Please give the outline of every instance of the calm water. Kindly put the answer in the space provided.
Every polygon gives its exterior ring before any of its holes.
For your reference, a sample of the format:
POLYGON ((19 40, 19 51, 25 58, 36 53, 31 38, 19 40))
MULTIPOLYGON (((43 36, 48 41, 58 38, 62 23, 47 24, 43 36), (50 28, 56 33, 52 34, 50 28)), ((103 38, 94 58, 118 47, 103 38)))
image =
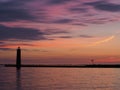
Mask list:
POLYGON ((14 68, 10 68, 0 67, 0 90, 120 90, 120 69, 108 69, 102 68, 104 69, 96 68, 23 68, 19 71, 18 71, 14 68))

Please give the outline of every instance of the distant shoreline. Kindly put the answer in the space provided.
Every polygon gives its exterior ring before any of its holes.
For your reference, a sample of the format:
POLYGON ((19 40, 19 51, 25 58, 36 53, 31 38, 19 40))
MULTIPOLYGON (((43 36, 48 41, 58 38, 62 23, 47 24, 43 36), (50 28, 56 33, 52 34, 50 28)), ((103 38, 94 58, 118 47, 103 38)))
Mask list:
MULTIPOLYGON (((29 64, 22 64, 21 67, 51 67, 64 68, 120 68, 120 64, 112 64, 108 65, 98 64, 90 65, 92 64, 86 65, 43 65, 29 64)), ((14 64, 0 64, 0 66, 9 67, 16 67, 16 65, 14 64)))

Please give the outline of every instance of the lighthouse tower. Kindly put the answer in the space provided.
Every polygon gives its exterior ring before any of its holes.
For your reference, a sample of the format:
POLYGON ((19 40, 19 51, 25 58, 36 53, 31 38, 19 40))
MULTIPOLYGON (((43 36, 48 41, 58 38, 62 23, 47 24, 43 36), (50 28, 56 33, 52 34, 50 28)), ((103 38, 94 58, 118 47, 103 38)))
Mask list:
POLYGON ((19 46, 17 49, 17 50, 16 63, 16 68, 19 69, 21 68, 21 50, 19 46))

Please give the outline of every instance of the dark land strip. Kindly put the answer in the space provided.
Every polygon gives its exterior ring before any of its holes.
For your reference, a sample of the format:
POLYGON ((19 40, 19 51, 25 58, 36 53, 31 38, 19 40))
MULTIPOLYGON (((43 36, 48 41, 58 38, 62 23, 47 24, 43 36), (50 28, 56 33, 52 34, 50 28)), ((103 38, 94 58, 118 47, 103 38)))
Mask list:
MULTIPOLYGON (((21 67, 52 67, 65 68, 120 68, 120 64, 109 64, 111 65, 107 64, 107 65, 102 64, 98 64, 90 65, 92 64, 86 65, 44 65, 30 64, 22 64, 21 67)), ((16 67, 16 64, 0 64, 0 66, 9 67, 16 67)))

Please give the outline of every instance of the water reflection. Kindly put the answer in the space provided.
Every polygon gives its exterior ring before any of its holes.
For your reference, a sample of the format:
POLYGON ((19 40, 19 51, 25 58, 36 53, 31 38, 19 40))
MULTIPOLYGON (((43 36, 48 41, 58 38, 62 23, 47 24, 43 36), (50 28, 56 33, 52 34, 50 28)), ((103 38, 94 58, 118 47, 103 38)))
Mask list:
POLYGON ((21 70, 16 69, 16 90, 22 90, 21 87, 21 70))
MULTIPOLYGON (((0 90, 10 90, 9 86, 12 88, 11 90, 120 90, 120 77, 119 79, 120 74, 120 70, 118 69, 109 69, 91 68, 55 68, 24 68, 20 70, 15 70, 14 68, 13 73, 11 69, 3 72, 8 72, 8 73, 3 75, 9 76, 11 77, 5 79, 8 80, 8 84, 4 83, 5 87, 3 87, 0 90), (9 74, 9 70, 11 73, 9 74), (15 88, 13 87, 16 86, 15 88), (15 83, 14 81, 15 79, 15 83)), ((3 80, 2 83, 4 80, 3 78, 3 80)))

